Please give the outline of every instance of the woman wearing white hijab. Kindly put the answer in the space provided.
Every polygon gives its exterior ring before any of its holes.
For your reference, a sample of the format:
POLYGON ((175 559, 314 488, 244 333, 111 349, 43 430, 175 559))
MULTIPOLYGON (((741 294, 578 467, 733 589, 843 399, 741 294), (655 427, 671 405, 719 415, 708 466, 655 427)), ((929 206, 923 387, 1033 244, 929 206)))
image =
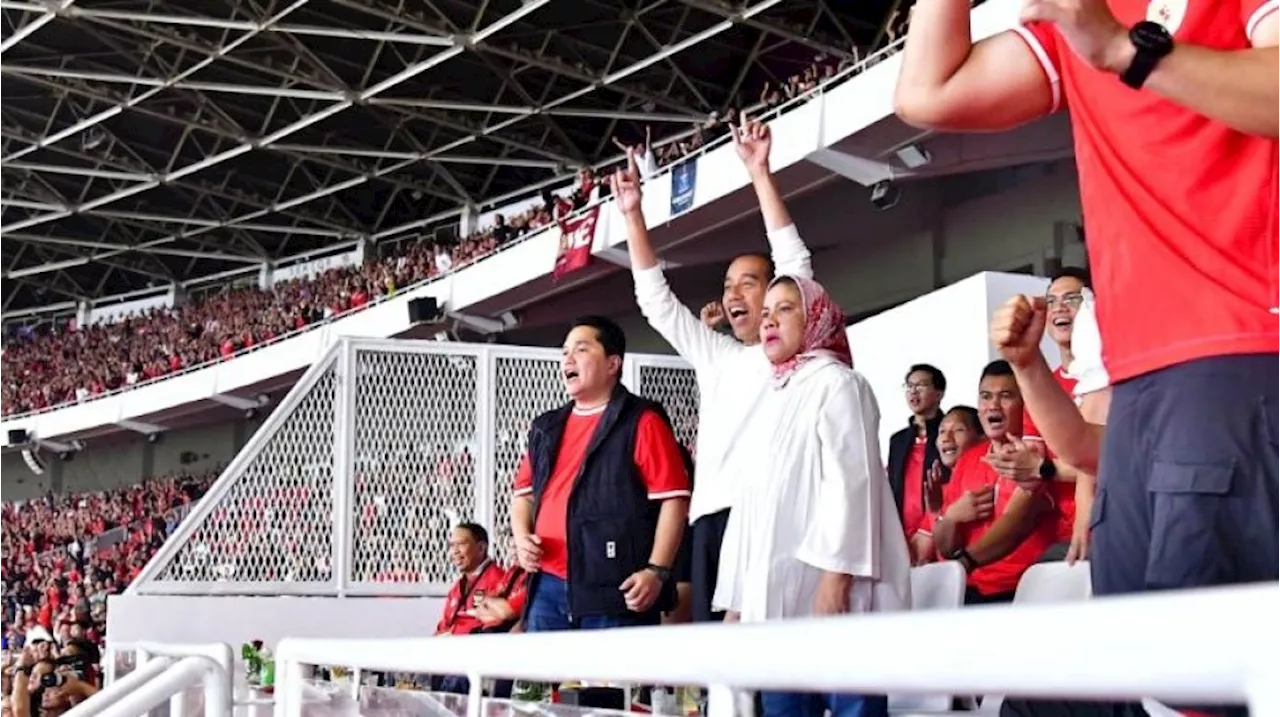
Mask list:
MULTIPOLYGON (((726 527, 714 606, 729 611, 728 619, 747 622, 904 609, 910 605, 909 554, 879 451, 879 409, 870 385, 853 369, 842 312, 820 285, 809 279, 783 276, 770 283, 760 332, 762 347, 773 367, 774 390, 764 394, 730 449, 749 453, 751 460, 741 462, 759 469, 741 477, 740 491, 726 527)), ((888 712, 885 696, 830 695, 766 692, 761 697, 764 717, 820 717, 828 709, 834 717, 881 717, 888 712)))

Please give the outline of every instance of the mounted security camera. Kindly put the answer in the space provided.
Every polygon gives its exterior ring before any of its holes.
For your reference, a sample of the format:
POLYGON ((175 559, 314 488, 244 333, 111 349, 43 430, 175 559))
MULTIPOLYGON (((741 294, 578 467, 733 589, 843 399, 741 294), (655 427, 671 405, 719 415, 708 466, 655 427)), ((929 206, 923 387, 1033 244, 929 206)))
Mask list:
POLYGON ((886 179, 875 183, 872 187, 870 195, 870 201, 877 210, 884 211, 891 209, 900 201, 901 195, 901 190, 896 187, 891 180, 886 179))

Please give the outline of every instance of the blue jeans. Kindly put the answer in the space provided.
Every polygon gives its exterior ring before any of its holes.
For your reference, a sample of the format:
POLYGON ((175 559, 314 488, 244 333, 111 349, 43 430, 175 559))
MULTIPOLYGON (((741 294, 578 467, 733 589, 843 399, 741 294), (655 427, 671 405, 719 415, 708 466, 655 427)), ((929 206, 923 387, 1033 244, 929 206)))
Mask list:
POLYGON ((543 573, 534 577, 535 585, 529 599, 525 628, 526 632, 541 632, 579 629, 591 630, 659 624, 659 618, 656 613, 652 615, 585 615, 570 622, 567 584, 565 580, 543 573))
POLYGON ((822 717, 826 709, 831 709, 831 717, 886 717, 888 713, 887 695, 865 696, 840 693, 819 694, 782 692, 761 692, 760 697, 762 709, 762 717, 822 717))

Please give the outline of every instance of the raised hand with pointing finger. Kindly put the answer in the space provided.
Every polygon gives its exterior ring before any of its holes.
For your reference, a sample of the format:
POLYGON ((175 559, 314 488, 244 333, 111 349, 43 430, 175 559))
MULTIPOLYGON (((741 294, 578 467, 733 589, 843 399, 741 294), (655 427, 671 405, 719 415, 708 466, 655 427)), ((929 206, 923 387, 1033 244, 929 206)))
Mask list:
POLYGON ((1015 367, 1025 367, 1041 356, 1040 343, 1045 329, 1047 308, 1043 298, 1018 295, 1009 299, 996 310, 991 320, 989 331, 990 340, 1005 360, 1015 367))
POLYGON ((611 189, 619 211, 626 215, 640 210, 642 197, 641 182, 633 148, 627 148, 626 153, 626 166, 615 171, 610 178, 611 189))
POLYGON ((732 134, 736 153, 747 169, 748 173, 754 175, 759 173, 768 174, 770 170, 769 159, 771 148, 771 133, 768 124, 757 120, 748 121, 743 114, 741 124, 733 128, 732 134))

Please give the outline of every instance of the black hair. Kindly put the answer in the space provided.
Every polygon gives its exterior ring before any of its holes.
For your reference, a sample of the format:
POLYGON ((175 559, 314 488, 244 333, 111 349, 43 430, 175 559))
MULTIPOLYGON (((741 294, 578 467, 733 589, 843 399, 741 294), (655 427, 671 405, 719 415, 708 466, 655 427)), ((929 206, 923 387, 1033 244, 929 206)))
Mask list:
POLYGON ((767 284, 773 281, 776 276, 776 266, 772 257, 768 254, 756 252, 751 252, 736 256, 733 261, 744 258, 754 258, 764 262, 766 269, 766 275, 762 280, 767 284))
POLYGON ((903 381, 907 381, 914 372, 924 372, 929 374, 931 382, 936 389, 942 392, 946 391, 946 378, 942 371, 935 366, 925 363, 911 365, 903 381))
POLYGON ((602 346, 606 356, 617 356, 621 358, 625 357, 626 349, 626 341, 625 332, 615 321, 602 316, 590 315, 576 319, 572 324, 571 329, 584 326, 592 328, 596 331, 598 341, 602 346))
POLYGON ((1006 360, 999 359, 988 363, 984 368, 981 375, 980 380, 989 377, 1011 377, 1015 375, 1010 364, 1006 360))
POLYGON ((980 419, 978 411, 974 407, 966 405, 956 405, 949 409, 944 415, 944 417, 954 414, 963 417, 963 419, 971 430, 975 431, 978 436, 984 435, 984 431, 980 419))
POLYGON ((467 531, 476 542, 489 544, 489 535, 487 530, 482 526, 474 522, 464 522, 457 525, 456 528, 462 530, 467 531))
POLYGON ((1091 288, 1091 280, 1089 271, 1085 268, 1070 266, 1061 268, 1050 277, 1050 283, 1051 283, 1063 278, 1073 278, 1081 282, 1083 286, 1091 288))

